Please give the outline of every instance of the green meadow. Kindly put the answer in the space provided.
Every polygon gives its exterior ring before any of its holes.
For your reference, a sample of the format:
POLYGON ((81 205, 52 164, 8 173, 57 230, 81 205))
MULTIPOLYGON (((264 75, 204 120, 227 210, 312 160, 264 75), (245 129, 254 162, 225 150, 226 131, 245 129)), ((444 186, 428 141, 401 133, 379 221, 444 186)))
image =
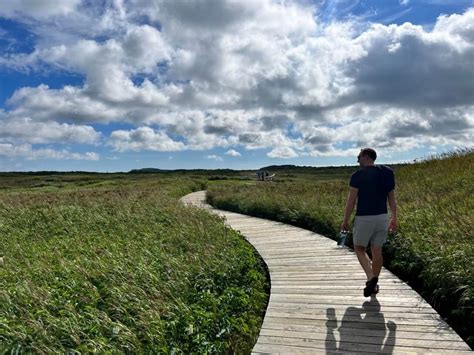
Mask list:
MULTIPOLYGON (((399 230, 390 236, 384 248, 385 266, 406 281, 424 297, 470 345, 474 348, 474 198, 474 151, 463 151, 432 158, 415 164, 393 166, 397 179, 396 195, 398 203, 399 230)), ((284 168, 278 170, 272 169, 276 174, 274 182, 260 182, 253 184, 222 184, 210 186, 207 198, 209 203, 219 208, 280 221, 309 229, 335 239, 339 230, 349 189, 348 180, 357 167, 325 168, 284 168)))
POLYGON ((0 353, 118 353, 216 353, 249 352, 256 340, 268 299, 268 281, 266 269, 258 254, 239 234, 226 227, 221 219, 197 208, 182 206, 178 199, 189 192, 205 189, 209 176, 202 172, 194 175, 190 173, 160 174, 3 174, 0 179, 0 353))
MULTIPOLYGON (((204 170, 167 172, 151 170, 122 174, 64 173, 0 174, 0 352, 15 353, 161 352, 166 353, 249 353, 256 340, 268 301, 269 285, 267 271, 260 257, 241 235, 225 226, 221 218, 196 208, 183 206, 178 198, 194 191, 208 189, 208 201, 216 207, 290 223, 335 238, 338 232, 348 191, 348 179, 356 167, 317 168, 285 166, 267 167, 276 174, 274 182, 256 182, 252 171, 204 170)), ((384 249, 386 267, 408 282, 441 313, 451 326, 473 347, 474 265, 473 210, 474 153, 468 151, 430 159, 414 164, 393 166, 396 174, 400 229, 389 240, 384 249)))

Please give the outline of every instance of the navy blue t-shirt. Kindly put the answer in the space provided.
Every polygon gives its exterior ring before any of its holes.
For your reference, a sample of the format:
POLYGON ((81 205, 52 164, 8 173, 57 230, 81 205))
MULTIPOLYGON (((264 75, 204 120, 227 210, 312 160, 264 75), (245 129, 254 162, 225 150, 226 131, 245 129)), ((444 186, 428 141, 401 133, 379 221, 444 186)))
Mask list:
POLYGON ((377 215, 387 213, 387 197, 389 192, 395 188, 395 180, 393 170, 383 165, 379 165, 377 166, 368 166, 361 169, 351 175, 350 186, 358 189, 356 216, 377 215))

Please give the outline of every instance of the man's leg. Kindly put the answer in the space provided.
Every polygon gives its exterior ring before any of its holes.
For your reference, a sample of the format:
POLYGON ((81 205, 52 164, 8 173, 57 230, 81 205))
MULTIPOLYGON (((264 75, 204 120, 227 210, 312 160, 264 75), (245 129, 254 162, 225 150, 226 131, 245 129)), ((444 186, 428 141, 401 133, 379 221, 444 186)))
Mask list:
MULTIPOLYGON (((372 264, 371 261, 366 252, 366 246, 354 245, 354 248, 360 264, 366 274, 368 280, 370 280, 374 275, 372 268, 372 264)), ((380 274, 380 269, 379 272, 380 274)))
POLYGON ((382 248, 382 246, 371 246, 372 260, 372 265, 371 269, 372 269, 373 276, 379 277, 383 263, 382 248))
POLYGON ((383 259, 382 248, 387 239, 388 229, 388 215, 382 215, 377 218, 377 222, 376 231, 370 242, 371 246, 372 260, 372 269, 374 276, 379 277, 383 263, 383 259))

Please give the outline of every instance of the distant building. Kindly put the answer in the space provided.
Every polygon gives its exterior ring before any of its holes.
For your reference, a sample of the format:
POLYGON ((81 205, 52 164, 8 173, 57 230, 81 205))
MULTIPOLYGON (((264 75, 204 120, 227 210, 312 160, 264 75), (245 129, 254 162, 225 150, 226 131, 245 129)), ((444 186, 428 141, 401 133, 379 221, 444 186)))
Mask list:
POLYGON ((272 181, 275 174, 271 174, 267 171, 256 171, 257 181, 272 181))

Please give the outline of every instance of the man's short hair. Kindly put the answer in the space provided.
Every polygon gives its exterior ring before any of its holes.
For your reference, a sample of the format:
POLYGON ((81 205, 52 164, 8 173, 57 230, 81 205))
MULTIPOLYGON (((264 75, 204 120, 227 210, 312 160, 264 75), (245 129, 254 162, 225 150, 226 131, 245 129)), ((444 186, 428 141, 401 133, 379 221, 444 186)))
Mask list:
POLYGON ((371 148, 365 148, 361 150, 361 155, 366 155, 374 161, 376 160, 377 156, 377 154, 375 150, 371 148))

